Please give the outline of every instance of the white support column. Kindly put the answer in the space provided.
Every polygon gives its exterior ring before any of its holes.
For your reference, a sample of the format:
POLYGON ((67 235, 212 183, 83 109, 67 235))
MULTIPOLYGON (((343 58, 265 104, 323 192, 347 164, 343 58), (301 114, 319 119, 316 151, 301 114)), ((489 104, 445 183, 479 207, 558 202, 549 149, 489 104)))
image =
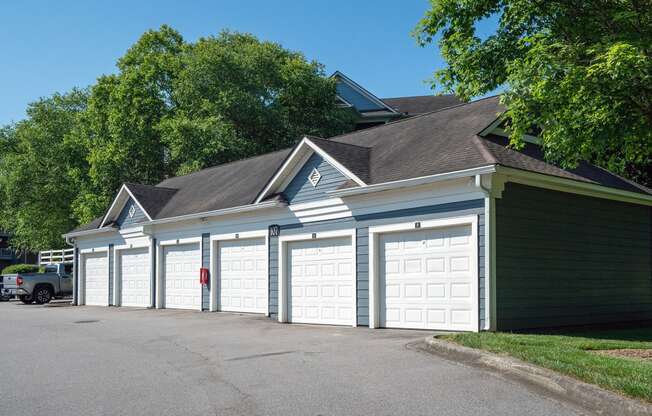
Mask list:
POLYGON ((121 296, 121 266, 119 258, 120 254, 120 250, 118 250, 114 245, 113 252, 113 306, 121 306, 122 301, 121 296))
POLYGON ((209 311, 214 312, 218 310, 217 305, 218 307, 218 289, 217 285, 218 269, 218 247, 219 242, 215 240, 209 239, 210 243, 210 263, 209 267, 210 279, 210 300, 209 311))
POLYGON ((165 302, 164 304, 165 296, 164 276, 163 265, 163 246, 157 241, 156 248, 156 269, 155 273, 156 279, 156 308, 161 309, 165 307, 165 302))
POLYGON ((156 239, 150 236, 149 239, 149 244, 148 248, 150 265, 150 307, 153 308, 157 307, 158 297, 158 281, 157 277, 158 269, 158 256, 156 243, 156 239))

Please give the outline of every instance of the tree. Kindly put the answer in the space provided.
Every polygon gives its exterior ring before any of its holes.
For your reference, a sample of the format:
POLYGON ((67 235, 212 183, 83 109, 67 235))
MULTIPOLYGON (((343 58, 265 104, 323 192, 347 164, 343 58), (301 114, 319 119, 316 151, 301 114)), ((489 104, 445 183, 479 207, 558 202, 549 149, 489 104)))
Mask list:
POLYGON ((285 49, 275 43, 263 42, 248 34, 223 32, 217 36, 199 39, 196 43, 186 43, 178 32, 164 25, 158 30, 146 32, 141 38, 118 62, 118 73, 100 78, 92 89, 88 107, 77 135, 77 141, 88 150, 89 173, 73 206, 75 217, 84 223, 103 213, 121 183, 125 181, 154 184, 169 176, 189 173, 210 166, 290 146, 303 134, 329 136, 353 129, 353 115, 335 106, 335 81, 325 77, 322 65, 307 61, 302 54, 285 49))
POLYGON ((87 91, 76 89, 65 95, 57 94, 30 104, 27 110, 27 119, 10 126, 6 126, 0 130, 0 227, 12 233, 10 244, 15 248, 36 250, 61 247, 65 245, 61 237, 62 233, 69 230, 77 224, 70 211, 70 206, 77 193, 73 172, 84 170, 85 162, 78 149, 71 148, 65 139, 76 126, 79 117, 86 107, 87 91))
POLYGON ((422 46, 437 41, 448 66, 436 72, 433 85, 455 93, 465 100, 488 93, 504 86, 506 90, 501 98, 508 108, 505 115, 511 134, 511 144, 517 148, 523 144, 521 136, 535 127, 541 129, 542 144, 548 159, 565 167, 574 167, 579 160, 588 160, 643 184, 652 185, 652 4, 649 0, 540 1, 530 0, 431 0, 431 7, 414 32, 422 46), (477 33, 477 26, 491 18, 498 18, 498 24, 494 32, 482 39, 477 33))

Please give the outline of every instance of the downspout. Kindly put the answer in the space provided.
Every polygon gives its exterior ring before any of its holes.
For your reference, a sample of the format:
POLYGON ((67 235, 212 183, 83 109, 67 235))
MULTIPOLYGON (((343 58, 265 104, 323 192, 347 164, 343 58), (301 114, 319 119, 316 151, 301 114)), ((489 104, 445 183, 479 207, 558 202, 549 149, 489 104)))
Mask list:
POLYGON ((496 325, 495 272, 495 233, 494 229, 495 225, 495 200, 491 193, 491 189, 483 186, 482 181, 482 175, 478 174, 474 176, 475 182, 475 187, 479 189, 485 196, 484 201, 485 223, 484 243, 485 251, 484 255, 485 261, 484 267, 485 273, 485 322, 483 330, 496 331, 496 325))
POLYGON ((154 231, 152 225, 145 225, 143 228, 143 232, 149 239, 149 245, 148 250, 150 265, 150 302, 149 309, 154 309, 157 307, 158 281, 157 277, 158 257, 157 240, 154 236, 154 231))

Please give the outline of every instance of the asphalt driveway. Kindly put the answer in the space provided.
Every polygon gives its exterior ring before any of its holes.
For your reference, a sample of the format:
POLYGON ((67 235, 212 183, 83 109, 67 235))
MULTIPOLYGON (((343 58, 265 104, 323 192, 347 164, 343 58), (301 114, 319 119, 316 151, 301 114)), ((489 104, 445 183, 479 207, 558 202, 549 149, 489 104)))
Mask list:
POLYGON ((319 326, 281 325, 262 317, 221 313, 120 308, 72 307, 62 303, 41 306, 0 302, 0 338, 0 415, 285 415, 573 415, 572 409, 496 375, 440 359, 418 349, 427 332, 319 326))

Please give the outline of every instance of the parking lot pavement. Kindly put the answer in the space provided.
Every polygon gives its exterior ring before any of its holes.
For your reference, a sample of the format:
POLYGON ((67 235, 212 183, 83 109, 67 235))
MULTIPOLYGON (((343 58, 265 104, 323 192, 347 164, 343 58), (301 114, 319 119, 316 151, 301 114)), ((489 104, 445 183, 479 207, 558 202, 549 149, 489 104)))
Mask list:
POLYGON ((183 311, 69 306, 66 301, 46 305, 24 305, 17 302, 2 302, 0 306, 0 318, 3 323, 0 354, 0 415, 228 415, 547 415, 573 415, 572 409, 493 374, 447 361, 421 351, 418 347, 428 332, 396 330, 372 330, 360 328, 279 324, 261 316, 183 311))

